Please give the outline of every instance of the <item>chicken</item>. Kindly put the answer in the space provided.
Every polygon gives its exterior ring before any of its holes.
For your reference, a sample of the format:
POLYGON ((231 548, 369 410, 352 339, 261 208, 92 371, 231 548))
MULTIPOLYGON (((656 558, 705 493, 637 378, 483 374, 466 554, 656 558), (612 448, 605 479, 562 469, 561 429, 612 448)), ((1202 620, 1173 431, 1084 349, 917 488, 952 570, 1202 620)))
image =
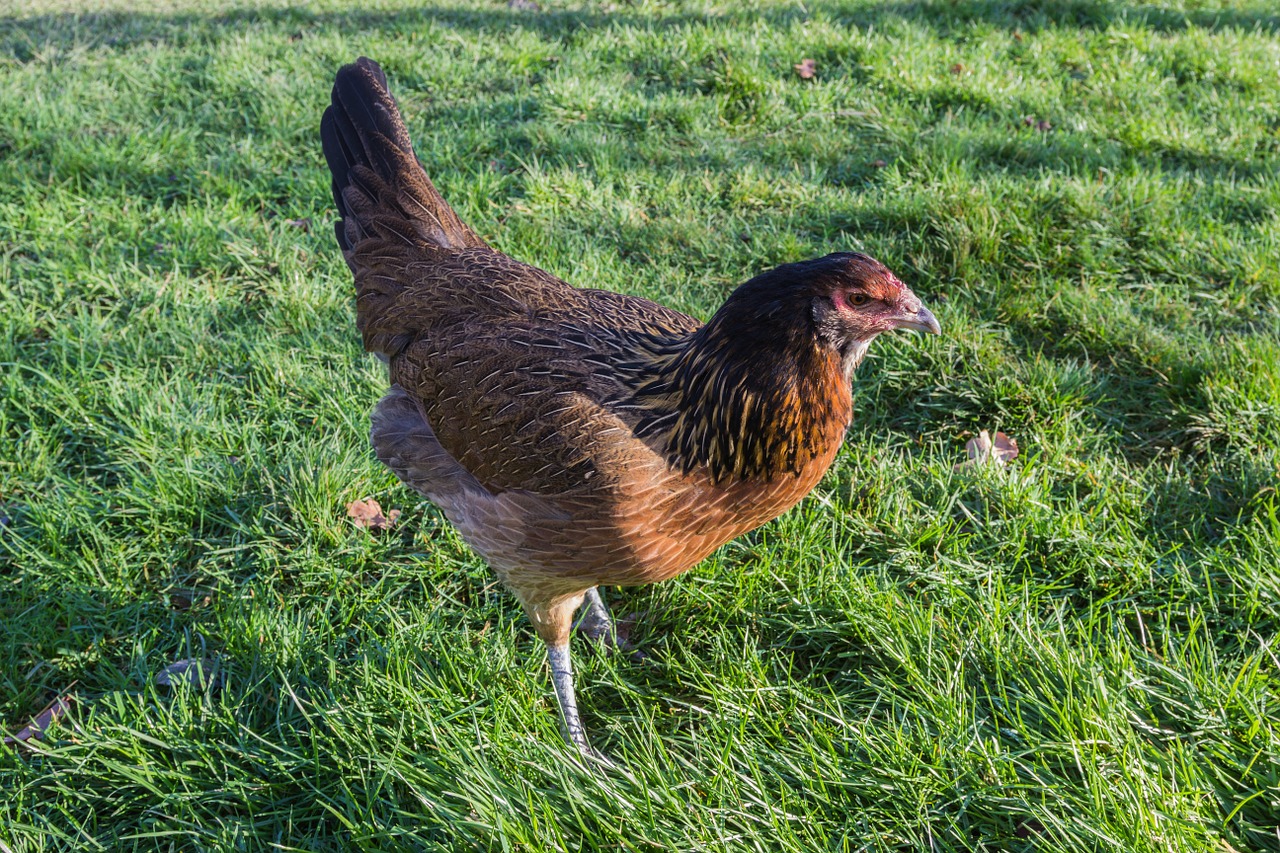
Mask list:
POLYGON ((837 456, 852 415, 851 376, 876 334, 902 328, 939 333, 939 323, 907 286, 876 260, 858 253, 838 253, 765 271, 738 287, 706 324, 642 298, 597 289, 581 289, 490 248, 443 200, 420 165, 381 68, 366 57, 340 69, 320 129, 337 209, 336 237, 355 281, 357 322, 365 346, 389 364, 390 389, 373 410, 371 440, 377 455, 404 483, 432 500, 517 597, 546 648, 566 739, 591 754, 576 704, 569 650, 574 613, 586 602, 585 621, 607 636, 612 625, 596 587, 660 582, 689 569, 721 545, 787 511, 816 485, 837 456))

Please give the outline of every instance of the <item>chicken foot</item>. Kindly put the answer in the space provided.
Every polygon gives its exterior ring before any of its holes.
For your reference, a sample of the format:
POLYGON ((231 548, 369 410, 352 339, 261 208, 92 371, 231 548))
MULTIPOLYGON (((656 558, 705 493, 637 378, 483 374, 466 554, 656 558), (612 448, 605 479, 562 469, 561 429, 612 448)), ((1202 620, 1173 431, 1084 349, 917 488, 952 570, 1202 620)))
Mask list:
POLYGON ((598 587, 591 587, 585 594, 581 614, 575 628, 591 641, 608 645, 617 645, 617 631, 615 623, 599 592, 598 587))
POLYGON ((639 663, 647 659, 647 655, 628 639, 625 632, 620 633, 617 625, 597 587, 593 587, 585 593, 583 606, 575 628, 593 643, 625 652, 632 662, 639 663))

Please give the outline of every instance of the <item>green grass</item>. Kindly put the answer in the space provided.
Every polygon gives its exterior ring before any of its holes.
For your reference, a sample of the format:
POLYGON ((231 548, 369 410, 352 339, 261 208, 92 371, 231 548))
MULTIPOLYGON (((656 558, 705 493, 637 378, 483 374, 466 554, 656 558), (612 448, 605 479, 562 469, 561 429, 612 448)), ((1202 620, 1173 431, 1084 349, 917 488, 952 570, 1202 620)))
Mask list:
POLYGON ((1280 851, 1280 13, 1269 2, 839 2, 570 5, 543 0, 543 11, 388 0, 356 4, 116 3, 80 14, 70 2, 6 0, 0 20, 0 724, 13 732, 56 695, 74 694, 75 711, 31 749, 0 749, 0 850, 913 850, 1280 851), (608 593, 617 613, 639 612, 647 664, 574 644, 587 731, 619 765, 611 774, 579 770, 561 742, 542 649, 516 605, 437 513, 376 463, 367 445, 367 415, 385 380, 359 345, 316 128, 337 66, 362 53, 384 63, 427 168, 466 221, 499 248, 579 283, 646 295, 706 317, 737 282, 772 264, 854 248, 879 256, 936 309, 945 334, 879 340, 855 379, 856 420, 836 467, 805 503, 669 584, 608 593), (1009 432, 1023 452, 1006 470, 956 471, 967 436, 985 427, 1009 432), (173 660, 204 655, 223 662, 222 691, 156 687, 155 675, 173 660), (348 523, 343 504, 368 495, 406 512, 397 530, 377 538, 348 523), (813 57, 818 77, 802 81, 791 66, 813 57))

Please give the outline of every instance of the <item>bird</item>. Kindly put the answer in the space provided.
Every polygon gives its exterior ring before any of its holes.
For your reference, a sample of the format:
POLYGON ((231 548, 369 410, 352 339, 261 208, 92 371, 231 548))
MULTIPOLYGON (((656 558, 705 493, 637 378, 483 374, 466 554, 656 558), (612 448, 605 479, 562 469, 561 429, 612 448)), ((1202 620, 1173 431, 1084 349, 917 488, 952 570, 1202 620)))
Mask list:
POLYGON ((858 252, 840 252, 763 271, 738 286, 706 322, 637 296, 574 285, 494 249, 459 218, 427 177, 380 65, 364 56, 338 70, 320 130, 337 212, 335 237, 354 279, 356 323, 365 347, 388 364, 389 389, 372 410, 370 440, 376 455, 402 482, 434 503, 519 602, 546 649, 565 741, 586 756, 598 756, 587 738, 576 699, 569 643, 578 609, 590 637, 609 641, 614 625, 598 588, 665 581, 694 566, 723 544, 781 515, 815 488, 839 453, 852 417, 852 376, 875 336, 899 328, 939 334, 940 324, 911 289, 879 261, 858 252))

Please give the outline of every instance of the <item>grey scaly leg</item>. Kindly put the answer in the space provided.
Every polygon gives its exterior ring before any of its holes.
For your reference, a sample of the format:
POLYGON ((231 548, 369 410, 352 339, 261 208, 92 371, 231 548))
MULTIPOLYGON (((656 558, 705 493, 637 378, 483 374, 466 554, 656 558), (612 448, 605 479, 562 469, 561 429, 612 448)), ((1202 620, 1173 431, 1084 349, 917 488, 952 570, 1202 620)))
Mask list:
POLYGON ((603 642, 609 645, 616 645, 616 630, 612 617, 599 592, 597 587, 592 587, 585 593, 582 614, 577 624, 577 629, 590 639, 597 642, 603 642))
POLYGON ((562 731, 567 741, 575 745, 582 754, 591 756, 595 755, 588 742, 577 708, 570 657, 569 646, 567 642, 563 645, 547 645, 548 658, 554 686, 561 712, 562 731))

